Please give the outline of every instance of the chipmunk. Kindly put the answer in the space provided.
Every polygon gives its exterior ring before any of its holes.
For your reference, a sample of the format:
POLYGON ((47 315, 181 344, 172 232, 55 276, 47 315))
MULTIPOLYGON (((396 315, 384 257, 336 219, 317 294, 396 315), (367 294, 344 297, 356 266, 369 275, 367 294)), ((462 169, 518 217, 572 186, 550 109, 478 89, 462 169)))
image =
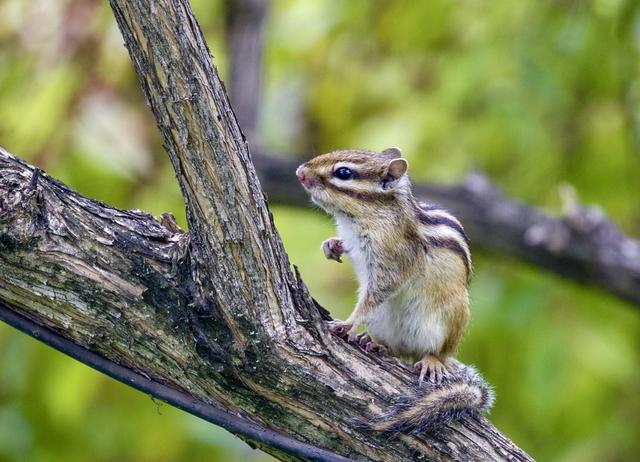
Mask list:
POLYGON ((335 218, 340 238, 327 239, 321 246, 327 258, 341 261, 341 255, 347 252, 353 263, 360 286, 358 301, 354 310, 346 321, 334 321, 330 326, 338 335, 346 332, 349 341, 358 341, 372 350, 379 344, 392 355, 410 357, 417 360, 414 367, 420 370, 420 382, 426 377, 433 382, 440 382, 447 371, 449 359, 455 351, 468 324, 469 314, 468 285, 472 269, 469 241, 459 221, 443 208, 420 203, 413 197, 407 173, 408 165, 398 148, 390 148, 378 153, 360 150, 337 151, 319 156, 300 166, 297 171, 298 178, 311 195, 313 201, 335 218), (357 337, 356 328, 366 323, 368 336, 357 337))
MULTIPOLYGON (((326 258, 341 262, 342 253, 346 253, 353 263, 359 284, 359 297, 354 310, 346 321, 330 321, 330 328, 340 336, 346 336, 350 342, 357 342, 368 351, 384 350, 395 356, 413 358, 420 383, 426 378, 431 382, 438 384, 457 363, 452 357, 465 331, 470 317, 468 287, 472 269, 469 241, 460 222, 444 208, 419 202, 414 198, 407 172, 409 165, 398 148, 389 148, 379 153, 365 150, 345 150, 331 152, 314 158, 298 167, 296 175, 315 203, 335 218, 339 237, 323 241, 322 248, 326 258), (362 324, 366 324, 367 332, 358 336, 356 330, 362 324)), ((442 394, 444 412, 458 406, 485 409, 491 405, 492 397, 490 389, 479 378, 465 389, 463 384, 448 397, 442 394)), ((432 395, 423 406, 435 406, 432 395)), ((405 410, 405 421, 415 411, 405 410)))

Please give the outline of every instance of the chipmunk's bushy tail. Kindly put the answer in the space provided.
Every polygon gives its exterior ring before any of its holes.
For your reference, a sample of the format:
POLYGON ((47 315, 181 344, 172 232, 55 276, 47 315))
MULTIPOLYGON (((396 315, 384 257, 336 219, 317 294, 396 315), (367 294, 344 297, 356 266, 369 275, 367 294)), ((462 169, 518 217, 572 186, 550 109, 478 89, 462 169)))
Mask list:
POLYGON ((440 384, 425 383, 421 386, 416 388, 416 392, 410 395, 401 397, 394 401, 385 413, 376 417, 371 427, 375 430, 392 434, 400 432, 418 433, 424 431, 433 431, 452 421, 458 420, 467 415, 480 412, 487 412, 492 407, 495 396, 492 388, 473 367, 458 363, 459 367, 447 378, 440 384))

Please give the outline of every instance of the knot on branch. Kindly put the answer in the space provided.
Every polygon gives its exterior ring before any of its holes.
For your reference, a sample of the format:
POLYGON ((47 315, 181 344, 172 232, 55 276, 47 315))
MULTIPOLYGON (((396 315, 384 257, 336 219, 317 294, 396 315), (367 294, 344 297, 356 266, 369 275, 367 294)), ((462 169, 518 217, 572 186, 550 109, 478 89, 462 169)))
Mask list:
POLYGON ((45 205, 44 197, 39 185, 40 170, 36 169, 24 171, 9 170, 3 161, 5 152, 0 149, 0 246, 6 250, 29 247, 33 245, 46 230, 48 224, 44 209, 45 205))

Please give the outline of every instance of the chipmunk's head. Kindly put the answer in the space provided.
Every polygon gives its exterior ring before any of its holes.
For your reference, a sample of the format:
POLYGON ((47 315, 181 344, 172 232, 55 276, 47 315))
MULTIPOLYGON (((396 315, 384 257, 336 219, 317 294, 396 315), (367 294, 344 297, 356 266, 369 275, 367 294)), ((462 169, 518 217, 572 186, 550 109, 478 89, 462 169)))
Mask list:
POLYGON ((397 148, 389 148, 381 152, 358 150, 348 150, 336 151, 318 156, 299 166, 296 172, 297 177, 310 194, 314 202, 331 214, 342 213, 358 218, 372 213, 372 208, 397 207, 399 200, 411 195, 409 181, 406 173, 408 166, 407 161, 401 157, 401 151, 397 148))

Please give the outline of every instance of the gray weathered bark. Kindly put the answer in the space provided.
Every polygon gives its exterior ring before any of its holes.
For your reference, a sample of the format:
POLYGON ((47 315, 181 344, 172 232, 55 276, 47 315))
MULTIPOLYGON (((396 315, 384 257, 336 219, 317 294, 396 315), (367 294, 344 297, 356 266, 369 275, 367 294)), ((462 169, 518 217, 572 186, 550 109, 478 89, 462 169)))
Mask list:
MULTIPOLYGON (((245 143, 188 3, 184 0, 111 0, 111 4, 172 162, 186 202, 190 234, 182 233, 168 217, 160 224, 144 213, 120 211, 84 197, 0 150, 0 301, 13 311, 74 344, 189 397, 193 407, 213 405, 254 424, 290 436, 306 444, 359 460, 531 460, 528 456, 497 431, 485 418, 472 414, 443 427, 439 434, 401 435, 395 439, 367 430, 366 421, 415 387, 416 375, 394 358, 372 356, 328 333, 321 313, 298 278, 294 278, 259 185, 245 143)), ((233 428, 238 433, 283 460, 339 460, 320 450, 312 457, 233 428)), ((454 380, 468 380, 464 368, 454 380)))

